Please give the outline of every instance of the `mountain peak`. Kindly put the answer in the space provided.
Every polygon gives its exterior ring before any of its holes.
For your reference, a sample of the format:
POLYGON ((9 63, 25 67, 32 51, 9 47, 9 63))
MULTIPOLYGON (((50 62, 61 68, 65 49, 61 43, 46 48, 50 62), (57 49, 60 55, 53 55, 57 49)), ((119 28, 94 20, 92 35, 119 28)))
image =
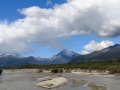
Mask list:
POLYGON ((63 55, 71 57, 81 55, 75 52, 71 51, 70 51, 66 49, 63 50, 59 53, 56 55, 63 55))
POLYGON ((69 52, 73 52, 66 49, 64 49, 60 52, 65 52, 65 53, 69 52))
POLYGON ((63 50, 59 53, 68 54, 73 54, 73 51, 70 51, 66 49, 63 50))

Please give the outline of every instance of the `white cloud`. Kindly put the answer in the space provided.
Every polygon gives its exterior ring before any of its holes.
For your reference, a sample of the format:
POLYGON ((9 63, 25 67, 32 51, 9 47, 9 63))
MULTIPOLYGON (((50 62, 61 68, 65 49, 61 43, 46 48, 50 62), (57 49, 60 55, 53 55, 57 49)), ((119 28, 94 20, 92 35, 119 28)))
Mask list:
POLYGON ((82 50, 82 52, 77 52, 82 55, 89 54, 90 52, 86 50, 82 50))
POLYGON ((83 0, 68 0, 67 3, 62 4, 60 5, 56 5, 52 8, 46 9, 35 6, 17 10, 22 14, 26 16, 22 19, 19 19, 9 24, 8 25, 7 21, 0 21, 0 37, 4 40, 5 44, 4 47, 2 47, 1 51, 4 52, 19 53, 23 53, 31 51, 33 49, 30 49, 29 44, 34 43, 35 43, 46 46, 57 48, 59 47, 59 39, 63 38, 67 38, 73 35, 92 34, 96 34, 97 36, 104 37, 115 37, 120 36, 120 9, 119 11, 120 5, 120 0, 83 0))
POLYGON ((0 38, 0 47, 1 47, 5 45, 5 40, 4 42, 3 38, 0 38))
POLYGON ((104 48, 106 48, 110 46, 114 45, 114 42, 107 40, 99 42, 101 43, 95 42, 94 40, 92 41, 88 44, 83 47, 85 50, 94 50, 92 51, 96 50, 100 50, 104 48))
POLYGON ((46 5, 49 6, 49 5, 52 6, 52 4, 51 0, 47 0, 46 5))

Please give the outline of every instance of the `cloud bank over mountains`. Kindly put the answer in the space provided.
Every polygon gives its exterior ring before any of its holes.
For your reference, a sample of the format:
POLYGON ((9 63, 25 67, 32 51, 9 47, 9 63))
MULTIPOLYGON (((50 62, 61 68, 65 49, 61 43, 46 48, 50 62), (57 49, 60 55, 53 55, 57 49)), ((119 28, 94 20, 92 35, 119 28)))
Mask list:
POLYGON ((107 47, 115 45, 114 44, 114 42, 107 40, 99 42, 101 43, 95 42, 94 40, 92 41, 88 44, 83 47, 85 50, 90 50, 94 51, 104 49, 102 48, 107 48, 107 47))
MULTIPOLYGON (((18 19, 10 23, 7 23, 7 21, 0 21, 0 50, 1 52, 14 53, 25 53, 33 51, 33 50, 29 45, 29 44, 34 43, 40 44, 42 46, 47 46, 55 48, 59 48, 59 40, 62 38, 67 38, 73 35, 93 34, 94 34, 100 37, 116 37, 120 36, 120 9, 120 0, 83 0, 68 0, 67 3, 66 3, 60 5, 56 5, 51 8, 47 9, 38 7, 39 6, 34 6, 27 8, 19 9, 18 11, 25 16, 24 18, 20 19, 18 19)), ((89 45, 84 48, 88 49, 89 45)), ((93 40, 92 43, 96 43, 93 40)), ((106 43, 105 40, 104 43, 106 43)))
POLYGON ((85 49, 81 51, 83 52, 78 52, 78 53, 83 55, 88 54, 92 51, 96 51, 101 50, 110 46, 113 46, 115 43, 111 41, 107 40, 104 40, 100 42, 97 42, 93 40, 92 41, 88 43, 88 44, 83 47, 85 49))

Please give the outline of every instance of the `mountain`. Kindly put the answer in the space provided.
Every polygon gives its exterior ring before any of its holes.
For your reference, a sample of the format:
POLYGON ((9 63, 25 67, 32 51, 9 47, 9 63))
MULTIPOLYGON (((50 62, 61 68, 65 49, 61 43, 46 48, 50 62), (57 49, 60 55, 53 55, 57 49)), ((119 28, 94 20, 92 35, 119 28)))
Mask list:
POLYGON ((7 67, 20 65, 31 64, 39 64, 39 61, 35 59, 36 58, 29 56, 31 57, 23 57, 25 58, 21 57, 23 58, 17 58, 12 56, 10 57, 1 57, 0 60, 0 67, 7 67))
POLYGON ((120 59, 120 44, 115 44, 115 45, 108 47, 98 51, 95 51, 91 53, 86 55, 82 55, 75 58, 70 61, 71 62, 86 62, 90 61, 88 62, 97 61, 106 61, 120 59))
POLYGON ((2 53, 1 51, 0 55, 0 59, 1 58, 5 57, 3 58, 7 57, 20 58, 21 58, 23 57, 19 54, 10 54, 2 53))
POLYGON ((32 56, 27 57, 23 57, 19 54, 10 54, 0 53, 0 67, 6 67, 7 65, 7 67, 19 65, 32 64, 58 64, 67 63, 72 59, 80 55, 81 54, 76 53, 72 51, 69 51, 65 49, 56 55, 52 57, 48 58, 44 58, 38 57, 36 58, 32 56))
POLYGON ((56 56, 60 56, 64 57, 62 56, 70 58, 75 58, 75 57, 80 55, 81 54, 71 51, 69 51, 65 49, 64 50, 57 54, 56 56))
POLYGON ((41 58, 37 59, 39 60, 41 64, 58 64, 67 63, 72 59, 78 56, 79 56, 81 55, 77 53, 72 51, 69 51, 65 49, 61 51, 61 52, 54 56, 49 58, 41 58))

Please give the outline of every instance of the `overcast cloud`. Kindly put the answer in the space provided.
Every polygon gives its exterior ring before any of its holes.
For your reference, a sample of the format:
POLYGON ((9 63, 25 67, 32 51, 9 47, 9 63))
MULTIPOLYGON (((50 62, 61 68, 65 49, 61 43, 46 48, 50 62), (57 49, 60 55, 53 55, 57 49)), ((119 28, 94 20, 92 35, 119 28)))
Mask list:
POLYGON ((92 34, 94 34, 100 37, 116 37, 120 36, 120 0, 72 0, 68 0, 68 2, 64 4, 58 5, 56 5, 52 8, 48 9, 42 8, 35 6, 27 8, 19 9, 19 13, 25 15, 25 18, 17 20, 8 24, 7 21, 0 21, 0 50, 1 52, 14 53, 25 53, 33 51, 33 50, 29 45, 29 44, 34 43, 40 44, 40 45, 52 47, 57 48, 59 47, 59 39, 63 38, 67 38, 73 35, 92 34))

